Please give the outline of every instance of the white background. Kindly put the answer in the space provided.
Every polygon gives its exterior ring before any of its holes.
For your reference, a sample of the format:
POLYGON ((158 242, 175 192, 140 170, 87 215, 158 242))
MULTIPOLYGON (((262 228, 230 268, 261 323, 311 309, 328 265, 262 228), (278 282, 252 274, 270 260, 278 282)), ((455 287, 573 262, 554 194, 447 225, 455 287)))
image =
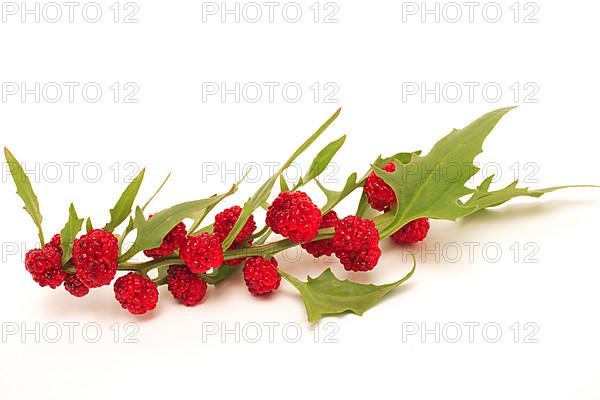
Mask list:
MULTIPOLYGON (((85 22, 78 7, 71 24, 65 14, 57 24, 9 15, 0 24, 0 79, 5 87, 66 82, 97 83, 104 91, 96 104, 83 99, 79 88, 71 104, 65 91, 57 104, 47 101, 55 96, 9 95, 0 102, 0 140, 30 169, 42 208, 47 238, 63 226, 69 202, 74 201, 80 214, 102 225, 133 169, 148 167, 140 199, 145 200, 170 170, 173 179, 149 209, 154 211, 175 203, 224 191, 248 163, 260 163, 262 183, 269 171, 267 163, 281 162, 340 105, 343 114, 318 143, 322 144, 348 133, 346 145, 334 161, 339 168, 328 178, 334 188, 353 170, 362 174, 378 154, 429 148, 439 137, 494 108, 518 103, 522 106, 506 115, 487 142, 479 162, 501 167, 500 185, 509 183, 515 174, 540 181, 529 186, 600 182, 597 171, 598 114, 597 1, 520 2, 516 24, 513 1, 498 1, 503 14, 497 23, 477 5, 470 23, 467 8, 460 2, 463 18, 452 24, 456 9, 439 3, 439 23, 433 15, 408 15, 406 3, 391 1, 337 1, 336 24, 322 21, 333 8, 320 2, 319 23, 314 23, 313 1, 299 1, 303 13, 299 23, 287 22, 277 7, 271 24, 266 13, 258 23, 205 14, 200 1, 138 1, 137 23, 114 23, 111 2, 99 1, 104 13, 98 23, 85 22), (284 99, 279 88, 272 103, 265 92, 258 102, 202 95, 207 82, 228 85, 271 82, 296 84, 304 90, 299 102, 284 99), (430 88, 463 86, 463 96, 406 95, 405 89, 423 82, 430 88), (126 82, 138 85, 137 103, 124 103, 126 82), (503 89, 498 102, 481 92, 485 84, 503 89), (338 88, 333 103, 324 102, 327 82, 338 88), (110 86, 117 81, 122 90, 115 104, 110 86), (478 85, 470 100, 464 82, 478 85), (317 82, 321 90, 316 102, 310 87, 317 82), (536 23, 523 22, 535 10, 536 23), (65 163, 74 163, 72 178, 65 163), (206 175, 216 164, 219 173, 206 175)), ((25 250, 35 246, 36 234, 3 167, 0 214, 3 270, 0 305, 3 332, 16 325, 20 331, 0 342, 0 398, 96 399, 170 396, 272 398, 401 396, 405 398, 599 398, 598 289, 597 231, 599 191, 578 189, 548 195, 541 199, 523 199, 457 223, 433 221, 430 236, 418 249, 419 266, 413 278, 361 318, 353 315, 322 319, 316 341, 298 294, 288 283, 267 300, 249 296, 239 276, 210 291, 202 304, 192 309, 177 305, 163 286, 157 311, 137 319, 118 307, 110 287, 94 290, 86 299, 74 299, 63 290, 42 289, 33 283, 21 264, 25 250), (436 344, 435 334, 402 337, 408 326, 433 329, 449 328, 436 344), (95 344, 85 339, 81 327, 97 322, 103 337, 95 344), (480 329, 488 322, 503 329, 498 343, 490 343, 480 329), (236 330, 242 335, 206 335, 208 326, 236 330), (53 322, 62 326, 62 340, 51 344, 46 336, 54 336, 53 322), (124 335, 133 331, 127 322, 137 323, 136 343, 126 343, 124 335), (539 328, 530 344, 525 339, 528 321, 539 328), (499 259, 481 250, 489 243, 503 251, 499 259), (450 344, 454 323, 462 327, 462 339, 450 344), (249 343, 255 334, 252 323, 263 327, 259 343, 249 343), (470 344, 466 323, 480 323, 470 344), (35 331, 39 322, 40 341, 31 333, 21 337, 23 327, 35 331), (71 344, 66 323, 78 323, 71 344), (268 323, 279 323, 270 344, 268 323), (291 342, 298 327, 302 336, 296 344, 291 342), (528 262, 533 242, 536 262, 528 262), (476 242, 473 259, 466 247, 476 242), (324 337, 334 331, 332 344, 324 337), (520 334, 515 343, 515 322, 520 334)), ((303 279, 331 265, 336 275, 363 282, 388 282, 405 274, 411 266, 401 260, 407 252, 386 242, 380 266, 368 275, 348 274, 333 260, 295 259, 295 252, 280 260, 281 268, 303 279)), ((258 185, 248 182, 226 205, 240 204, 258 185)), ((341 215, 353 212, 355 196, 340 207, 341 215)), ((305 168, 317 149, 300 160, 305 168)), ((309 192, 322 203, 314 186, 309 192)))

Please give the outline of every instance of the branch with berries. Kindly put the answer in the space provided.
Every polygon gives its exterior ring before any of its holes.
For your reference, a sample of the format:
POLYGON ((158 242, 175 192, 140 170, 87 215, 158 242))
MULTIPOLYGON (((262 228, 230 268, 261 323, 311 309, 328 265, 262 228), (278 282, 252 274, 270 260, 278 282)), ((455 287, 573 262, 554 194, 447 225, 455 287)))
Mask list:
POLYGON ((40 286, 54 288, 62 286, 75 297, 86 296, 90 290, 114 283, 115 297, 122 307, 134 314, 143 314, 154 309, 159 301, 158 286, 165 285, 176 300, 187 306, 195 306, 203 300, 209 285, 218 285, 240 269, 249 292, 256 296, 267 296, 279 288, 282 277, 298 290, 304 301, 310 323, 324 316, 350 312, 361 315, 413 275, 415 266, 400 280, 384 285, 363 284, 338 279, 329 268, 317 277, 303 281, 279 269, 275 255, 298 245, 316 258, 335 255, 346 271, 367 272, 376 267, 381 256, 380 241, 389 238, 400 245, 423 241, 427 236, 430 218, 454 221, 520 196, 537 197, 573 185, 532 190, 517 187, 518 181, 498 190, 489 190, 495 176, 487 176, 476 189, 464 186, 478 171, 473 159, 482 152, 483 142, 498 122, 512 108, 502 108, 484 115, 461 130, 456 129, 436 143, 426 156, 419 152, 402 152, 375 160, 360 179, 357 173, 350 174, 341 190, 327 189, 318 179, 345 142, 345 136, 331 142, 319 151, 304 176, 296 182, 287 182, 282 175, 286 169, 320 137, 339 115, 339 109, 293 153, 291 157, 241 206, 230 207, 216 214, 211 224, 204 224, 207 217, 222 201, 237 191, 239 182, 222 194, 178 204, 146 217, 146 208, 162 188, 167 179, 142 206, 134 206, 144 175, 144 170, 128 185, 109 213, 109 221, 101 228, 94 227, 90 218, 84 221, 71 203, 65 227, 45 243, 39 203, 24 169, 9 150, 5 147, 6 160, 24 206, 37 228, 40 247, 26 252, 25 268, 40 286), (340 218, 334 208, 355 190, 363 190, 355 214, 340 218), (301 188, 313 181, 325 195, 326 201, 320 208, 301 188), (265 225, 259 230, 253 214, 260 208, 266 209, 265 225), (124 239, 136 234, 130 248, 124 249, 124 239), (143 253, 149 260, 144 262, 131 262, 133 258, 143 253), (269 242, 272 233, 280 235, 282 239, 269 242), (115 280, 118 270, 127 272, 115 280), (279 192, 271 202, 272 192, 279 192))

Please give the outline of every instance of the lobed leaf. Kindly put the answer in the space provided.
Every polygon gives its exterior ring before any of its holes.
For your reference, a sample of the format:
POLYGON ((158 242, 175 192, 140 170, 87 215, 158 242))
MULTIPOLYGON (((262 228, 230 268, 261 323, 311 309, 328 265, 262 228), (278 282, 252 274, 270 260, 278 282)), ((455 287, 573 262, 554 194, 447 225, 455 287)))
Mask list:
POLYGON ((396 162, 396 170, 390 174, 376 165, 372 166, 375 173, 391 186, 395 193, 398 201, 394 211, 394 217, 390 223, 380 230, 381 239, 388 237, 407 223, 415 219, 425 217, 450 220, 455 220, 473 212, 474 204, 467 205, 459 201, 461 197, 473 193, 465 184, 479 169, 473 164, 475 157, 482 152, 483 142, 502 117, 514 107, 509 107, 496 110, 486 114, 460 130, 456 129, 436 143, 426 156, 414 155, 408 163, 396 162))
POLYGON ((560 186, 531 190, 528 188, 518 188, 518 180, 516 180, 504 188, 494 191, 488 191, 495 175, 491 175, 484 180, 477 188, 472 195, 464 205, 470 209, 469 215, 475 213, 484 209, 498 206, 514 198, 524 196, 539 198, 544 194, 567 188, 588 187, 599 187, 592 185, 580 185, 560 186))
POLYGON ((416 261, 413 255, 413 266, 410 272, 400 280, 384 285, 362 284, 336 278, 329 268, 316 278, 308 277, 306 283, 282 271, 278 272, 299 291, 303 298, 307 312, 309 322, 314 323, 324 316, 344 313, 348 311, 360 316, 369 309, 376 305, 385 295, 409 279, 413 274, 416 268, 416 261))
POLYGON ((38 199, 33 190, 30 180, 20 164, 11 152, 5 146, 4 150, 5 158, 11 174, 17 189, 17 193, 23 201, 25 210, 31 217, 38 230, 38 237, 41 245, 45 245, 42 224, 43 218, 40 209, 38 199))

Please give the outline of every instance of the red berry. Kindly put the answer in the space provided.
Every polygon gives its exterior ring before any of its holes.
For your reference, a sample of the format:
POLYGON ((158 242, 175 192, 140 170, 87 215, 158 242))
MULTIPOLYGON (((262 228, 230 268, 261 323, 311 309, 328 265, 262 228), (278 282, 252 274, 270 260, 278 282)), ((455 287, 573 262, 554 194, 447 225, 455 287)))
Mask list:
MULTIPOLYGON (((168 256, 181 247, 185 240, 187 235, 186 227, 184 223, 180 222, 164 237, 160 247, 157 248, 144 250, 144 253, 147 257, 156 258, 168 256)), ((152 218, 152 214, 149 218, 152 218)))
POLYGON ((61 238, 60 234, 55 234, 52 238, 50 242, 45 245, 44 248, 52 248, 62 256, 63 252, 62 253, 61 242, 61 238))
POLYGON ((349 271, 362 272, 370 271, 376 266, 381 255, 381 250, 377 245, 372 247, 351 251, 344 251, 336 252, 336 255, 345 269, 349 271))
POLYGON ((207 289, 207 285, 205 281, 200 278, 197 274, 191 272, 187 266, 181 265, 173 265, 169 267, 167 280, 168 284, 168 289, 175 299, 179 300, 183 304, 187 306, 193 306, 199 303, 205 296, 207 289))
MULTIPOLYGON (((215 221, 213 227, 214 234, 218 236, 221 241, 224 241, 235 225, 242 211, 242 208, 238 206, 234 206, 224 210, 215 216, 215 221)), ((238 245, 247 240, 254 232, 257 226, 252 215, 251 215, 246 222, 243 227, 234 240, 233 244, 238 245)))
MULTIPOLYGON (((305 250, 316 258, 326 255, 329 256, 333 254, 335 250, 332 239, 322 239, 324 240, 313 241, 315 242, 306 243, 301 245, 305 250)), ((323 216, 320 226, 320 228, 329 228, 334 227, 338 223, 339 219, 335 211, 331 210, 323 216)))
MULTIPOLYGON (((220 241, 223 242, 230 233, 242 212, 242 208, 238 206, 233 206, 233 207, 226 209, 215 216, 215 221, 213 227, 214 234, 218 236, 220 241)), ((251 215, 246 222, 243 227, 234 240, 229 249, 235 249, 245 244, 250 245, 252 244, 252 240, 250 237, 254 232, 256 228, 256 224, 252 215, 251 215)), ((224 261, 224 264, 230 266, 237 266, 243 263, 247 259, 243 257, 235 259, 224 261)))
POLYGON ((297 243, 309 242, 317 236, 322 217, 319 209, 305 193, 300 192, 282 192, 273 202, 268 209, 266 217, 266 224, 275 232, 297 243))
MULTIPOLYGON (((371 172, 364 185, 364 190, 369 203, 375 210, 382 211, 388 211, 393 204, 397 202, 396 196, 392 188, 380 177, 375 172, 371 172)), ((382 169, 387 172, 394 172, 396 168, 395 163, 390 162, 382 169)))
POLYGON ((267 260, 261 257, 250 257, 243 268, 244 279, 251 294, 258 296, 268 294, 275 290, 279 287, 281 279, 277 269, 277 261, 273 258, 267 260))
POLYGON ((83 297, 89 293, 89 288, 84 285, 75 274, 67 274, 64 282, 64 286, 67 292, 76 297, 83 297))
POLYGON ((346 270, 353 271, 369 271, 375 267, 381 254, 378 244, 379 242, 379 234, 373 221, 355 216, 348 216, 337 223, 332 241, 335 248, 335 253, 346 270))
POLYGON ((133 314, 143 314, 154 309, 158 301, 158 290, 155 283, 135 272, 131 272, 126 275, 119 278, 115 281, 114 287, 115 297, 122 307, 126 309, 133 314))
POLYGON ((35 282, 36 282, 42 287, 48 286, 54 289, 55 288, 61 285, 65 278, 66 274, 62 269, 62 259, 61 255, 51 247, 47 247, 43 249, 34 249, 27 252, 25 256, 25 266, 27 271, 30 272, 35 282))
POLYGON ((348 251, 357 250, 370 247, 374 244, 378 244, 379 238, 379 234, 373 221, 356 216, 348 216, 336 223, 333 239, 333 243, 337 251, 348 251))
POLYGON ((118 242, 116 238, 112 233, 99 229, 94 229, 74 241, 73 250, 73 260, 75 267, 77 276, 86 287, 92 288, 108 285, 112 281, 117 271, 118 242))
POLYGON ((409 243, 415 243, 424 240, 429 230, 430 226, 429 222, 427 218, 422 218, 411 221, 400 229, 390 237, 398 244, 409 243))
POLYGON ((180 249, 180 257, 193 273, 204 273, 213 268, 219 268, 223 262, 223 251, 221 246, 221 242, 216 235, 204 232, 199 235, 188 237, 180 249))

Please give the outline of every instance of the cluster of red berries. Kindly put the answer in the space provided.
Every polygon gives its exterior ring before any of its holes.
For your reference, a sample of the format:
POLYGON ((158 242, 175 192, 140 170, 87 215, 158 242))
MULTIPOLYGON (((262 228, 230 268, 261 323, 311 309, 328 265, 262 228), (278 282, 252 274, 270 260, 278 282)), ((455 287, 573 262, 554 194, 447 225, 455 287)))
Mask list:
MULTIPOLYGON (((212 233, 189 234, 183 221, 179 223, 164 237, 160 247, 144 250, 145 256, 156 259, 177 254, 183 263, 169 266, 166 283, 172 296, 186 306, 194 306, 201 302, 207 291, 207 285, 202 275, 223 265, 236 266, 242 265, 243 277, 250 293, 259 296, 270 293, 279 287, 281 280, 275 258, 245 257, 228 260, 224 259, 223 243, 231 232, 242 214, 242 207, 235 206, 224 210, 215 216, 212 233)), ((380 237, 374 221, 356 216, 347 216, 341 220, 333 209, 324 215, 305 192, 281 192, 267 209, 266 224, 272 231, 300 245, 315 257, 335 255, 347 271, 369 271, 375 267, 381 255, 379 244, 380 237), (333 228, 333 237, 318 239, 320 229, 333 228)), ((66 290, 75 297, 87 296, 90 289, 108 285, 112 282, 118 269, 119 244, 117 238, 110 232, 100 229, 93 229, 74 240, 72 251, 72 267, 68 264, 63 269, 61 241, 60 235, 56 235, 43 248, 29 251, 25 258, 25 266, 39 286, 55 288, 63 284, 66 290)), ((154 309, 158 301, 158 284, 144 274, 130 272, 114 281, 115 297, 122 307, 134 314, 142 314, 154 309)), ((374 173, 370 173, 363 187, 369 204, 376 210, 387 212, 394 208, 397 201, 393 189, 374 173)), ((430 226, 428 220, 424 218, 410 222, 391 237, 396 243, 410 243, 424 240, 430 226)), ((251 247, 257 226, 251 214, 227 250, 251 247)), ((395 171, 395 163, 388 163, 383 170, 390 173, 395 171)))

